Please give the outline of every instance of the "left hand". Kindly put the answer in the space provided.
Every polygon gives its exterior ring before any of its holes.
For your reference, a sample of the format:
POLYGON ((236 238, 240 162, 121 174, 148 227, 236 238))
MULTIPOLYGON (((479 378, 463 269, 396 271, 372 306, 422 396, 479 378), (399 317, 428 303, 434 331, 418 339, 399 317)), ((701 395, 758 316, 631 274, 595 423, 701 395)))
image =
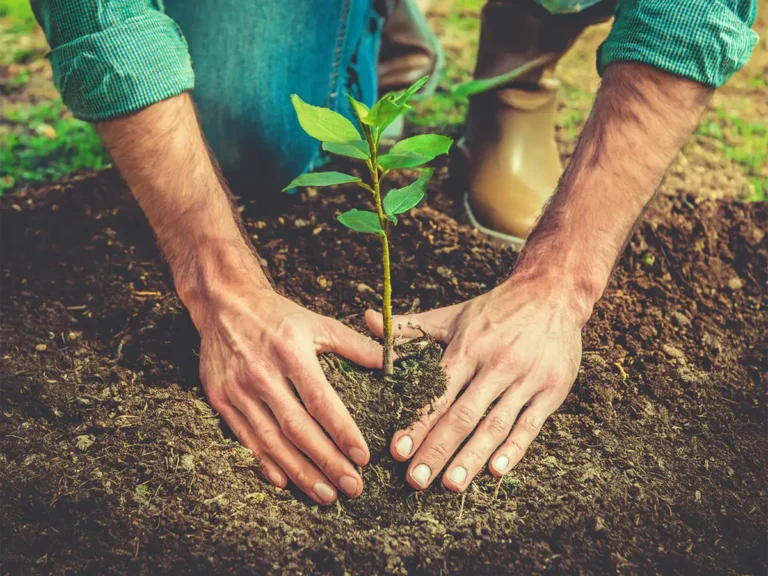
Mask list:
MULTIPOLYGON (((561 280, 514 275, 503 284, 483 295, 463 303, 422 313, 393 317, 394 336, 420 336, 418 327, 447 345, 442 363, 449 380, 445 394, 434 403, 434 410, 407 429, 396 433, 391 444, 392 456, 399 461, 412 459, 407 475, 408 483, 418 490, 428 487, 467 437, 472 436, 454 458, 442 478, 443 485, 452 491, 462 492, 490 458, 489 469, 494 476, 502 476, 518 464, 546 420, 564 401, 576 377, 582 354, 581 331, 592 309, 575 300, 574 291, 564 286, 561 280), (483 417, 494 402, 493 409, 483 417)), ((366 314, 367 325, 378 336, 382 335, 382 316, 370 309, 366 314)))

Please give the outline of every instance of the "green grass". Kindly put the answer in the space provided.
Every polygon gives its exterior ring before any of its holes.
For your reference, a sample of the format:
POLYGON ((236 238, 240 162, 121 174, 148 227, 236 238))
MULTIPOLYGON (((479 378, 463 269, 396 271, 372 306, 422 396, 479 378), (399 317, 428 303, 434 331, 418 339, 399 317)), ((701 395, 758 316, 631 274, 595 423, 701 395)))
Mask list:
POLYGON ((716 109, 715 114, 705 119, 695 133, 709 139, 716 147, 722 151, 726 158, 741 168, 750 185, 751 193, 741 199, 745 201, 765 201, 768 190, 768 125, 764 123, 748 122, 733 114, 728 113, 721 107, 716 109))
POLYGON ((60 100, 48 77, 40 73, 46 66, 42 60, 47 50, 44 37, 38 29, 28 0, 0 0, 0 67, 6 67, 6 76, 0 83, 0 96, 4 97, 0 109, 0 193, 18 188, 26 184, 53 182, 72 172, 82 169, 96 170, 108 166, 109 160, 98 136, 90 124, 74 119, 60 100))
POLYGON ((426 100, 414 102, 414 109, 407 119, 415 124, 422 126, 457 126, 462 124, 467 111, 468 103, 467 98, 455 96, 452 91, 455 87, 465 82, 471 78, 471 70, 466 70, 454 64, 450 55, 446 54, 446 62, 440 82, 435 94, 426 100))
POLYGON ((27 183, 53 182, 78 169, 97 170, 108 166, 109 160, 100 139, 91 125, 73 118, 59 100, 31 106, 23 103, 5 106, 1 112, 7 123, 0 127, 0 193, 27 183))
POLYGON ((443 73, 436 93, 426 100, 414 103, 414 110, 408 116, 409 121, 419 126, 459 127, 463 124, 468 105, 468 99, 453 95, 453 89, 471 79, 479 33, 479 14, 485 0, 456 0, 453 6, 446 14, 446 18, 439 24, 441 29, 436 31, 438 35, 442 35, 445 58, 443 73))
POLYGON ((44 55, 43 47, 37 45, 32 36, 37 24, 28 1, 14 0, 0 0, 0 66, 5 66, 16 63, 24 63, 44 55))
POLYGON ((36 25, 36 22, 30 4, 29 0, 0 0, 0 18, 7 18, 11 23, 11 32, 31 32, 36 25))

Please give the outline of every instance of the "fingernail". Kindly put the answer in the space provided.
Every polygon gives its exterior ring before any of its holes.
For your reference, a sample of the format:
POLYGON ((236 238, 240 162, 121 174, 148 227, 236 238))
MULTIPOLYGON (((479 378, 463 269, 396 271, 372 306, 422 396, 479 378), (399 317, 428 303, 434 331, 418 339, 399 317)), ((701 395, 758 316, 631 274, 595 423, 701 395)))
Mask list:
POLYGON ((413 441, 411 437, 406 435, 401 437, 396 444, 396 449, 399 454, 404 457, 407 457, 410 453, 413 447, 413 441))
POLYGON ((317 497, 323 501, 329 503, 333 501, 334 497, 334 492, 332 488, 328 485, 322 482, 318 482, 313 486, 313 490, 317 497))
POLYGON ((349 455, 352 460, 359 466, 365 465, 366 461, 366 455, 364 451, 360 448, 356 447, 349 448, 349 455))
POLYGON ((431 475, 431 470, 426 464, 420 464, 415 467, 411 473, 412 478, 418 485, 423 486, 427 483, 431 475))
POLYGON ((339 480, 339 484, 342 490, 349 496, 355 496, 357 492, 359 484, 357 479, 351 476, 342 476, 339 480))
POLYGON ((505 471, 509 464, 509 459, 506 455, 502 455, 495 459, 493 464, 496 471, 501 472, 505 471))
POLYGON ((453 482, 458 485, 462 485, 467 477, 467 470, 461 466, 457 466, 451 471, 449 475, 449 479, 453 482))

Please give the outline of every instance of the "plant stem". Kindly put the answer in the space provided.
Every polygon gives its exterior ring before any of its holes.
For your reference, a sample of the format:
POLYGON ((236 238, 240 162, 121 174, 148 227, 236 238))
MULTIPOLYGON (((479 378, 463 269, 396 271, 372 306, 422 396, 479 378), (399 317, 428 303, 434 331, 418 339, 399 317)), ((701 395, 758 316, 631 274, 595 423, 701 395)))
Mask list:
POLYGON ((393 374, 393 347, 392 324, 391 287, 390 260, 388 242, 388 235, 386 234, 381 236, 383 268, 384 276, 384 287, 382 311, 384 340, 383 359, 383 365, 386 376, 393 374))
MULTIPOLYGON (((384 213, 380 191, 379 172, 377 152, 375 146, 371 146, 372 159, 369 166, 372 180, 374 197, 377 213, 383 232, 380 236, 382 248, 382 258, 384 282, 382 313, 384 342, 383 353, 383 368, 386 375, 393 375, 393 363, 392 309, 391 302, 391 277, 389 247, 388 243, 389 221, 384 213)), ((371 138, 368 143, 371 144, 371 138)))

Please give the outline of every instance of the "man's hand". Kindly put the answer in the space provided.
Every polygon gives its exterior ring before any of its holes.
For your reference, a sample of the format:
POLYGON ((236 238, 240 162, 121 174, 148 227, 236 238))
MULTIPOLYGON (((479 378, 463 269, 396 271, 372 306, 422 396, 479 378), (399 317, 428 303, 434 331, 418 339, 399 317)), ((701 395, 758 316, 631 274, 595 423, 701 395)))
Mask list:
POLYGON ((288 478, 317 502, 325 505, 335 500, 337 487, 354 498, 362 492, 363 482, 348 457, 359 466, 368 463, 369 451, 356 425, 325 378, 315 355, 333 350, 359 364, 380 369, 383 354, 377 344, 337 322, 310 312, 274 293, 242 229, 239 215, 203 139, 190 97, 185 93, 148 107, 129 116, 101 123, 98 127, 113 157, 148 219, 172 271, 175 286, 201 337, 200 375, 210 401, 241 441, 261 459, 264 473, 276 486, 285 487, 288 478))
MULTIPOLYGON (((581 357, 581 331, 608 282, 612 270, 645 207, 653 195, 668 166, 694 128, 713 90, 640 63, 618 63, 608 66, 592 112, 554 196, 522 250, 510 279, 489 293, 462 304, 393 320, 400 334, 415 334, 417 326, 447 344, 443 363, 450 380, 445 396, 438 401, 436 411, 426 416, 408 430, 395 433, 390 451, 397 460, 412 458, 407 481, 418 490, 428 486, 447 464, 461 443, 476 430, 443 474, 443 485, 452 490, 463 491, 490 457, 490 471, 497 476, 508 472, 521 458, 549 415, 562 404, 576 376, 581 357), (497 400, 485 419, 483 414, 497 400)), ((373 332, 381 336, 381 317, 369 310, 366 319, 373 332)))
MULTIPOLYGON (((447 345, 442 364, 450 381, 446 393, 434 405, 434 410, 407 430, 396 433, 391 444, 392 456, 401 461, 412 459, 406 479, 416 489, 426 488, 452 459, 442 478, 443 485, 454 491, 463 491, 489 459, 491 472, 498 476, 506 473, 519 462, 549 416, 562 404, 576 376, 581 358, 581 329, 589 315, 587 310, 558 285, 558 279, 527 278, 516 276, 488 293, 461 304, 409 316, 396 316, 393 320, 395 336, 418 336, 421 329, 447 345), (471 438, 454 458, 454 453, 471 433, 471 438), (494 401, 491 411, 483 417, 494 401)), ((374 334, 381 335, 381 316, 369 310, 365 318, 374 334)))
POLYGON ((201 335, 200 375, 211 405, 220 413, 243 445, 252 450, 260 460, 264 474, 275 486, 284 487, 288 479, 320 504, 328 504, 336 499, 335 485, 352 498, 362 493, 363 483, 350 459, 359 466, 366 465, 370 456, 365 441, 349 413, 326 379, 317 358, 318 353, 335 352, 361 365, 373 368, 381 368, 382 350, 378 344, 336 321, 308 311, 267 288, 242 286, 190 308, 201 335))

